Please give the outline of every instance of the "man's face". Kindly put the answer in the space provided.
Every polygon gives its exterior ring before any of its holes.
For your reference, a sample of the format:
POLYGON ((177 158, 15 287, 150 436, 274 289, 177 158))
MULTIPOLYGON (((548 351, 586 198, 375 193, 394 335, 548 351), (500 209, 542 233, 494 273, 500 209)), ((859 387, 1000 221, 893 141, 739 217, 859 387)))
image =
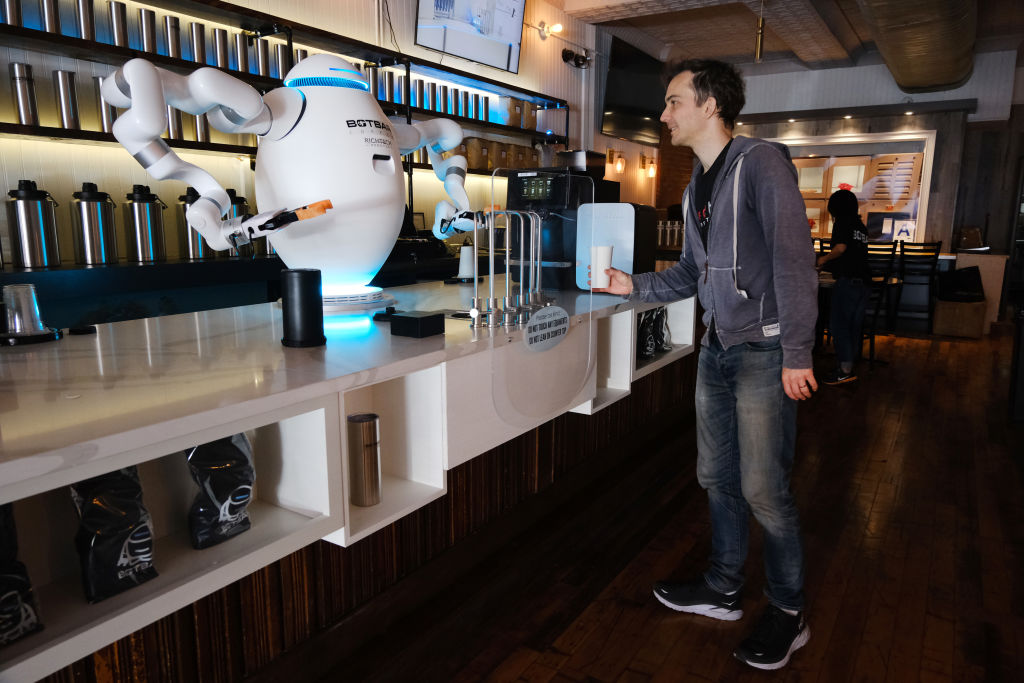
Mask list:
POLYGON ((665 98, 666 106, 660 118, 669 128, 672 146, 692 146, 708 120, 707 113, 709 106, 714 112, 715 103, 711 97, 702 105, 697 105, 695 91, 693 87, 693 72, 685 71, 676 75, 667 86, 665 98))

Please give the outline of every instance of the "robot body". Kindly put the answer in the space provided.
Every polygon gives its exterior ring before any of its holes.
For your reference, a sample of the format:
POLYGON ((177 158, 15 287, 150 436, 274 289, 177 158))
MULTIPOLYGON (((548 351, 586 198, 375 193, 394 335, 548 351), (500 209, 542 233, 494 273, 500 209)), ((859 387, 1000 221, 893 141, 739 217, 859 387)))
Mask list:
MULTIPOLYGON (((259 207, 292 207, 329 199, 337 209, 272 233, 269 238, 282 260, 291 268, 319 268, 322 274, 325 295, 357 294, 373 278, 388 256, 401 229, 405 203, 404 176, 393 127, 355 72, 339 71, 335 81, 307 74, 323 72, 321 61, 334 64, 333 68, 352 68, 339 59, 318 54, 301 62, 288 75, 287 83, 297 83, 306 103, 297 124, 284 136, 275 140, 263 139, 257 152, 255 183, 256 200, 259 207)), ((273 103, 272 92, 265 99, 273 103)))
POLYGON ((326 295, 362 294, 393 248, 405 213, 405 195, 401 155, 425 146, 435 174, 454 203, 440 201, 435 208, 434 234, 442 239, 471 226, 469 201, 464 188, 466 162, 464 156, 441 156, 461 143, 462 129, 449 119, 435 119, 410 124, 387 120, 364 78, 347 60, 321 53, 300 61, 286 76, 284 86, 262 96, 249 85, 217 69, 203 67, 186 77, 163 70, 142 59, 132 59, 103 82, 102 95, 109 104, 128 109, 115 123, 112 133, 153 177, 180 179, 195 187, 201 196, 189 208, 185 219, 216 251, 239 245, 266 234, 287 267, 320 269, 326 295), (212 126, 228 133, 255 133, 261 137, 256 159, 255 193, 260 215, 223 219, 231 204, 225 191, 209 173, 180 159, 160 137, 165 127, 164 111, 167 104, 192 114, 206 114, 212 126), (282 227, 276 219, 295 207, 322 203, 335 209, 282 227))

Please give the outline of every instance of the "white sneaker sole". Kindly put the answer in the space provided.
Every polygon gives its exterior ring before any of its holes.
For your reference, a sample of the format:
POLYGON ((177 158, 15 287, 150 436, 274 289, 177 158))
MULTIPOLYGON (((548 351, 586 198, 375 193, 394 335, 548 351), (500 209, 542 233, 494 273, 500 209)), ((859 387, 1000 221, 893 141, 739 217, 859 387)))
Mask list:
POLYGON ((786 655, 782 660, 772 663, 758 663, 745 660, 737 656, 738 659, 752 667, 763 670, 776 670, 785 667, 788 663, 792 654, 797 650, 804 646, 809 640, 810 634, 809 627, 805 625, 804 630, 795 638, 786 655))
POLYGON ((683 612, 696 614, 720 620, 729 621, 735 621, 741 619, 743 615, 742 609, 730 609, 707 604, 683 606, 677 605, 668 601, 655 590, 654 595, 661 603, 673 610, 683 612))

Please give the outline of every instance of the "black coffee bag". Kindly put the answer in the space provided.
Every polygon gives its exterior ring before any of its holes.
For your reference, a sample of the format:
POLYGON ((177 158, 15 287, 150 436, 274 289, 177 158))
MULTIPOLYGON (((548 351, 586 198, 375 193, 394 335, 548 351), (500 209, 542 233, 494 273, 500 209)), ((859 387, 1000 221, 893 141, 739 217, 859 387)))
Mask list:
POLYGON ((11 643, 42 628, 39 618, 32 589, 25 566, 17 560, 18 547, 12 504, 0 505, 0 646, 11 643))
POLYGON ((194 500, 189 513, 190 534, 193 548, 200 549, 216 545, 249 529, 251 524, 247 508, 251 499, 255 475, 251 445, 244 434, 235 435, 198 446, 186 451, 190 471, 193 479, 200 489, 194 500))

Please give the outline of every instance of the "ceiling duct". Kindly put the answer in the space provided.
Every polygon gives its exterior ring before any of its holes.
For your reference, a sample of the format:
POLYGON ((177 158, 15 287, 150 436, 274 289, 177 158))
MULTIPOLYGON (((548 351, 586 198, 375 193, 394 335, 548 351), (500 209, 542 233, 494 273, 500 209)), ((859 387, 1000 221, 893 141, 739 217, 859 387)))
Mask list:
POLYGON ((977 0, 856 0, 880 53, 899 87, 906 92, 919 92, 951 89, 963 84, 971 76, 977 29, 977 0))

